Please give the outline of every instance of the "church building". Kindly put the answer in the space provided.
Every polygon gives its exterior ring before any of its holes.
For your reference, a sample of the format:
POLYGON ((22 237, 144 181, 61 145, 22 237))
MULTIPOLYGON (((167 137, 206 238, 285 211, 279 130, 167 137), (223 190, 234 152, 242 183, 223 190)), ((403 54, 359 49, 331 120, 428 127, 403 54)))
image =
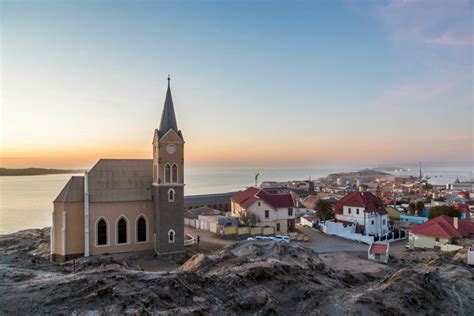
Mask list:
POLYGON ((184 250, 184 141, 182 133, 178 128, 170 87, 170 79, 168 76, 168 86, 159 129, 155 129, 152 143, 153 159, 101 159, 82 176, 72 176, 54 201, 54 210, 52 214, 51 243, 51 261, 63 261, 82 256, 88 256, 147 250, 154 249, 158 255, 182 255, 184 250))

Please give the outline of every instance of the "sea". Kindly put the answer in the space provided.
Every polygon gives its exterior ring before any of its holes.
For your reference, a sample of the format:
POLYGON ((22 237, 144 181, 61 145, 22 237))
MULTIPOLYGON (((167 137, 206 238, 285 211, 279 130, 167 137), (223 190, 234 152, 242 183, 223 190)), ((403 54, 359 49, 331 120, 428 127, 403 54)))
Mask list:
MULTIPOLYGON (((403 164, 379 165, 362 165, 287 168, 227 167, 209 168, 197 167, 185 169, 185 195, 220 193, 236 191, 255 184, 255 174, 259 172, 258 181, 279 181, 317 179, 332 173, 355 171, 367 168, 378 168, 389 173, 400 175, 410 175, 419 176, 419 167, 417 163, 405 163, 403 164)), ((8 234, 22 229, 47 227, 51 225, 51 213, 53 209, 53 201, 59 193, 62 188, 73 174, 60 174, 58 175, 24 176, 16 176, 0 177, 0 234, 8 234)), ((462 181, 467 181, 472 178, 473 162, 454 162, 450 163, 423 163, 422 170, 424 175, 430 177, 429 183, 443 185, 453 182, 457 177, 462 181)))

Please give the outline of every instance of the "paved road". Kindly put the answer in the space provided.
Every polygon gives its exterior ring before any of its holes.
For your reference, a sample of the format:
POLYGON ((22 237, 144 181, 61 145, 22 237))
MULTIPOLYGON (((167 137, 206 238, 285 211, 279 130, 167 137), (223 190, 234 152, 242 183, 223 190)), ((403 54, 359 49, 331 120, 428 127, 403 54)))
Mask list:
MULTIPOLYGON (((310 236, 310 242, 296 241, 292 241, 292 243, 297 243, 309 248, 310 248, 319 253, 351 252, 352 253, 367 253, 369 245, 345 239, 337 236, 328 235, 321 233, 318 229, 299 226, 297 228, 310 236)), ((201 248, 211 251, 219 250, 236 242, 237 241, 225 240, 213 236, 213 234, 207 231, 199 230, 185 226, 185 233, 189 233, 196 238, 199 234, 201 237, 200 248, 201 248)), ((406 240, 395 242, 390 244, 390 253, 396 255, 401 255, 405 250, 404 246, 406 242, 406 240)))
POLYGON ((210 251, 214 251, 219 250, 223 248, 236 242, 237 241, 226 240, 218 238, 213 236, 212 232, 200 230, 185 226, 185 233, 192 235, 197 242, 197 235, 201 236, 200 237, 200 243, 199 247, 210 251))
POLYGON ((297 242, 309 248, 310 248, 319 253, 340 252, 367 252, 369 245, 345 239, 337 236, 327 235, 322 233, 318 230, 313 228, 303 227, 299 226, 298 229, 303 232, 310 236, 310 242, 297 242))

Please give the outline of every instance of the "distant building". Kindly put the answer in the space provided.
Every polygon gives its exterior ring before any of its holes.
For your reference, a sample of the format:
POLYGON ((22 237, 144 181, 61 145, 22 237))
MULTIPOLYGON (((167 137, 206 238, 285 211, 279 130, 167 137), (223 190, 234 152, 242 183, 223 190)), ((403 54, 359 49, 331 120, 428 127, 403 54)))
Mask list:
POLYGON ((444 246, 449 245, 462 245, 465 238, 474 237, 474 224, 469 220, 460 220, 456 217, 453 218, 445 215, 441 215, 422 224, 414 226, 410 229, 409 238, 410 248, 436 248, 440 249, 444 246))
POLYGON ((351 192, 336 203, 335 208, 335 216, 337 220, 355 223, 364 228, 364 234, 367 235, 383 236, 389 232, 388 225, 388 214, 384 207, 382 202, 380 199, 370 192, 351 192))
POLYGON ((244 191, 236 192, 231 199, 231 215, 238 217, 247 213, 252 213, 256 215, 260 221, 256 226, 265 226, 274 227, 276 233, 289 232, 287 231, 293 230, 295 223, 295 213, 296 213, 294 201, 290 192, 283 192, 272 189, 250 187, 244 191))
POLYGON ((230 212, 230 199, 234 193, 233 191, 229 193, 206 194, 198 195, 190 195, 184 197, 184 206, 185 210, 189 210, 205 206, 225 212, 230 212))
POLYGON ((368 259, 371 260, 384 263, 387 263, 389 258, 389 244, 387 243, 373 242, 370 246, 368 250, 368 259))

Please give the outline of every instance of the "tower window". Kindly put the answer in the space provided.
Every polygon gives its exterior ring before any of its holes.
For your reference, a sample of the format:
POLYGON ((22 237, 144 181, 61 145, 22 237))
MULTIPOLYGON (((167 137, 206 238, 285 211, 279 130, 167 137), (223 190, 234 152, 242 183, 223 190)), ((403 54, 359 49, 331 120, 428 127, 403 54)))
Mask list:
POLYGON ((118 244, 122 244, 127 243, 127 221, 122 216, 117 223, 117 242, 118 244))
POLYGON ((175 164, 173 164, 172 169, 172 174, 171 172, 172 179, 172 183, 178 183, 178 174, 177 165, 175 164))
POLYGON ((107 224, 105 220, 104 219, 100 219, 97 225, 97 245, 107 245, 107 224))
POLYGON ((170 230, 168 233, 169 241, 169 243, 174 243, 175 241, 175 234, 174 230, 170 230))
POLYGON ((165 181, 163 182, 167 183, 170 183, 171 181, 171 166, 168 164, 166 164, 165 167, 165 181))
POLYGON ((173 189, 169 189, 168 192, 168 201, 170 202, 174 202, 175 200, 175 191, 173 189))

